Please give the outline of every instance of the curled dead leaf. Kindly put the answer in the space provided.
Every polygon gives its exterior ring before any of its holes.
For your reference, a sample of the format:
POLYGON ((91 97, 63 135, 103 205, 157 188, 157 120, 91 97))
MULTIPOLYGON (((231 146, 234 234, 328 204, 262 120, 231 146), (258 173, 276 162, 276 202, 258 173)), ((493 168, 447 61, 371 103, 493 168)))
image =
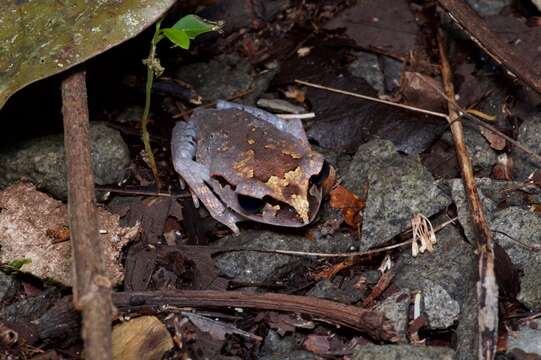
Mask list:
POLYGON ((338 184, 330 193, 330 203, 331 207, 342 210, 342 214, 344 218, 344 222, 350 226, 355 228, 359 228, 362 218, 361 213, 365 206, 364 200, 360 198, 352 192, 348 190, 344 187, 338 184))

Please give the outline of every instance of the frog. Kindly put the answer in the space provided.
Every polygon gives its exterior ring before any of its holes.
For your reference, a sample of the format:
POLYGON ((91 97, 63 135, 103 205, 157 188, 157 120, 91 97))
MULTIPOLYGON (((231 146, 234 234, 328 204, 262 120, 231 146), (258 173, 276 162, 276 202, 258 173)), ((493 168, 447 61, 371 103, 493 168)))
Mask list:
POLYGON ((197 108, 188 120, 177 122, 172 131, 171 146, 172 160, 175 170, 189 187, 197 206, 199 201, 203 203, 212 217, 232 230, 234 234, 239 234, 238 222, 249 220, 270 225, 298 228, 308 225, 314 220, 320 208, 323 196, 323 184, 330 172, 330 166, 320 153, 312 149, 300 119, 284 119, 255 107, 219 100, 214 108, 197 108))

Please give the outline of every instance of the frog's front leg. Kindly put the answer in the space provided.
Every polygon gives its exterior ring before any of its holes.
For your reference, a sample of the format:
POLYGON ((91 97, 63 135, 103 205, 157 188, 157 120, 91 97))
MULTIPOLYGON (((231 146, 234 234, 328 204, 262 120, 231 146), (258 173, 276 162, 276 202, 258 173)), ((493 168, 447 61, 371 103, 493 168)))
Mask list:
POLYGON ((195 139, 197 132, 193 124, 185 122, 178 122, 173 129, 171 144, 172 158, 175 170, 184 180, 198 199, 202 201, 213 218, 230 228, 234 233, 238 234, 239 230, 235 223, 241 220, 237 215, 223 205, 223 204, 209 188, 210 175, 207 167, 193 160, 196 152, 196 143, 195 139))

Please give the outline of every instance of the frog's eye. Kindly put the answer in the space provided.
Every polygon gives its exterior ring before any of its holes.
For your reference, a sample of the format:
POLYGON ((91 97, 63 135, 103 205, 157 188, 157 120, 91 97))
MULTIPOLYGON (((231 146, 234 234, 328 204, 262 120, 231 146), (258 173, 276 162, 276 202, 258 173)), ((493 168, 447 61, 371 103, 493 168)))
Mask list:
POLYGON ((238 202, 241 208, 247 213, 255 214, 256 213, 260 213, 264 207, 266 203, 264 200, 245 195, 241 194, 237 195, 238 202))
POLYGON ((321 170, 317 175, 313 175, 310 179, 310 184, 315 184, 313 185, 319 186, 326 180, 330 173, 330 167, 329 163, 325 160, 324 161, 321 170))

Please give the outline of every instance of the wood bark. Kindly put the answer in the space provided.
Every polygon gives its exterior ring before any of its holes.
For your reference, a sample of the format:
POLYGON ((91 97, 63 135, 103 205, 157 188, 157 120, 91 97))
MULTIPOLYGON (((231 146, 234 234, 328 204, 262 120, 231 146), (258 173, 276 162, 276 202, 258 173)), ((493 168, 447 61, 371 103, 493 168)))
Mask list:
POLYGON ((72 255, 74 270, 73 282, 74 302, 75 307, 82 312, 82 337, 84 341, 84 348, 85 358, 99 360, 111 359, 111 323, 112 311, 110 282, 104 274, 103 253, 99 242, 97 218, 95 203, 94 177, 92 172, 89 133, 89 116, 88 112, 85 71, 76 71, 71 73, 62 81, 62 109, 64 126, 65 151, 68 182, 68 199, 69 221, 72 245, 72 255))

